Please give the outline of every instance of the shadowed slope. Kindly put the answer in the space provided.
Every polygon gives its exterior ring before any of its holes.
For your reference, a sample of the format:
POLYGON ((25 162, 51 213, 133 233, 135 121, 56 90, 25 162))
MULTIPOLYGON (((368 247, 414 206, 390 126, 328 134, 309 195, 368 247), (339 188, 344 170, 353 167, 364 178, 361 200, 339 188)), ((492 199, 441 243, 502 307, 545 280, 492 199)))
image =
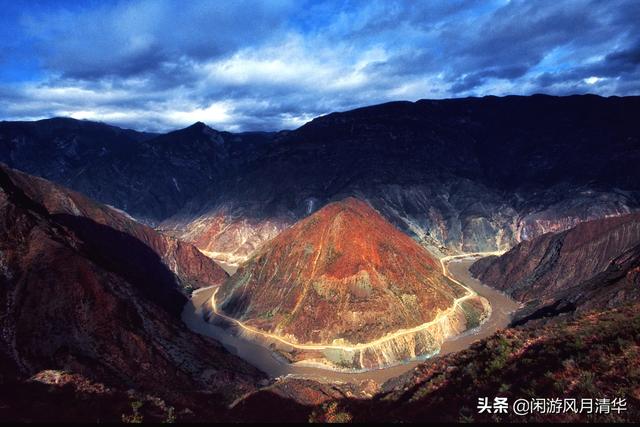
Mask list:
MULTIPOLYGON (((66 214, 50 214, 46 208, 27 194, 4 170, 0 170, 0 304, 3 308, 0 326, 0 396, 20 383, 47 370, 70 372, 121 390, 132 388, 155 393, 186 406, 194 393, 213 393, 221 403, 254 388, 260 373, 213 342, 189 331, 177 317, 184 302, 178 278, 167 267, 157 253, 135 237, 85 217, 66 214)), ((12 406, 7 407, 2 397, 0 405, 4 413, 11 413, 12 406)), ((103 393, 98 386, 96 400, 103 393)))
POLYGON ((83 238, 97 249, 99 248, 110 256, 120 256, 122 262, 136 262, 128 259, 127 250, 119 253, 109 246, 109 240, 97 238, 90 233, 99 229, 98 225, 104 225, 107 229, 119 231, 146 246, 161 258, 163 263, 178 277, 183 288, 188 291, 194 288, 221 284, 228 276, 221 267, 204 255, 193 245, 163 234, 134 220, 126 214, 111 207, 100 204, 78 193, 59 186, 40 178, 33 177, 5 167, 0 163, 0 169, 31 199, 51 214, 64 218, 67 225, 76 224, 75 232, 82 233, 83 238), (82 228, 79 223, 86 223, 82 228), (95 223, 91 227, 87 223, 95 223), (83 221, 84 217, 90 221, 83 221))
POLYGON ((640 256, 640 214, 630 214, 622 216, 589 221, 561 233, 550 233, 520 244, 502 256, 481 260, 472 266, 472 272, 485 283, 508 293, 518 300, 527 303, 527 307, 517 316, 520 322, 565 312, 580 311, 592 308, 605 308, 614 306, 626 301, 636 301, 640 296, 639 282, 640 256))

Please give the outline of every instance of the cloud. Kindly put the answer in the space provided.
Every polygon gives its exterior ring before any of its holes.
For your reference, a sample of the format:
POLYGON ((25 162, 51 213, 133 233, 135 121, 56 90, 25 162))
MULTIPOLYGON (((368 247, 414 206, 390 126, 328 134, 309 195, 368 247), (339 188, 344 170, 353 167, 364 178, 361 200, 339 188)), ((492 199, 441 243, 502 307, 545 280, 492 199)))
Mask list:
POLYGON ((220 57, 244 46, 265 41, 278 30, 292 2, 285 1, 262 2, 247 0, 237 0, 230 2, 213 2, 202 0, 191 0, 187 2, 164 0, 145 0, 135 2, 123 1, 113 4, 108 3, 91 10, 78 13, 62 10, 56 13, 24 17, 25 30, 39 42, 37 46, 47 68, 60 73, 63 77, 87 79, 109 76, 127 77, 155 71, 163 66, 187 60, 200 60, 220 57))
POLYGON ((265 2, 242 0, 230 2, 142 0, 90 4, 81 8, 69 6, 40 10, 34 6, 14 20, 18 25, 3 32, 17 36, 1 44, 24 53, 19 62, 1 58, 11 65, 12 76, 22 69, 25 77, 11 81, 0 73, 0 115, 8 120, 63 115, 104 121, 159 132, 199 121, 227 130, 271 130, 296 127, 318 115, 391 100, 536 93, 566 94, 588 92, 606 95, 639 94, 640 42, 638 38, 640 3, 634 0, 543 2, 495 0, 485 1, 464 0, 440 2, 386 1, 354 2, 281 1, 265 2))

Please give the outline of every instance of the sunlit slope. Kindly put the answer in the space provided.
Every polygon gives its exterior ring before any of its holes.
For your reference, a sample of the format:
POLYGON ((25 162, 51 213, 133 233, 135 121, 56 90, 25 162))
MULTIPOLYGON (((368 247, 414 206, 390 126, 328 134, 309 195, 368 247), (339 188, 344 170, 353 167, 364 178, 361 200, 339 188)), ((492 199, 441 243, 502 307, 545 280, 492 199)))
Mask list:
MULTIPOLYGON (((479 324, 489 310, 485 302, 470 290, 444 276, 439 262, 414 241, 391 225, 366 203, 354 198, 348 198, 342 201, 331 203, 283 232, 267 244, 221 287, 215 298, 220 313, 242 322, 246 329, 278 337, 301 350, 326 350, 323 356, 347 367, 363 368, 390 364, 403 359, 437 352, 443 340, 479 324), (342 351, 339 356, 328 352, 342 351)), ((323 359, 317 353, 312 359, 323 359)))

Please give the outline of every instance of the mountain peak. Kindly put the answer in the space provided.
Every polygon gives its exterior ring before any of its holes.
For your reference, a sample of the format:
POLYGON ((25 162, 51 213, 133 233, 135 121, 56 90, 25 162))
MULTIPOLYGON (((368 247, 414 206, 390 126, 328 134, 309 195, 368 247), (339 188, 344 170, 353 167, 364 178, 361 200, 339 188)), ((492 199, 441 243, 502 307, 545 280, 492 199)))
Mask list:
POLYGON ((347 362, 355 368, 374 368, 415 355, 433 352, 446 337, 468 328, 463 317, 456 310, 462 300, 472 305, 466 308, 482 316, 483 302, 470 300, 466 289, 443 275, 438 261, 409 237, 394 227, 366 202, 351 197, 327 205, 281 233, 268 243, 219 289, 216 305, 227 315, 255 328, 307 346, 331 346, 338 342, 342 346, 357 348, 362 355, 347 362), (416 344, 392 344, 396 331, 413 329, 414 340, 399 335, 416 344), (436 318, 448 324, 447 332, 430 329, 436 318))
POLYGON ((192 130, 204 132, 213 132, 217 133, 219 132, 210 127, 205 123, 200 121, 198 121, 185 128, 184 130, 192 130))
POLYGON ((196 128, 200 129, 208 127, 204 122, 198 121, 196 122, 190 126, 188 127, 192 128, 196 128))

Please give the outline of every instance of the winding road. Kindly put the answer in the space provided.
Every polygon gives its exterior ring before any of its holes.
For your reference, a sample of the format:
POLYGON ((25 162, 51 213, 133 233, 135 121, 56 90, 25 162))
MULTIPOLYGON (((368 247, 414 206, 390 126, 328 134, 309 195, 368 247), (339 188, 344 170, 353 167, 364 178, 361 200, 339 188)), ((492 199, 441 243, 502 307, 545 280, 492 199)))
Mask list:
MULTIPOLYGON (((299 344, 290 342, 280 337, 248 326, 217 311, 215 299, 218 287, 198 289, 184 308, 182 318, 189 328, 203 335, 210 336, 221 342, 231 352, 244 359, 273 377, 289 375, 298 377, 311 378, 322 381, 357 382, 370 379, 380 383, 412 369, 423 360, 416 360, 385 368, 361 372, 340 372, 321 367, 304 365, 304 363, 290 364, 276 356, 269 348, 269 344, 275 340, 289 347, 310 350, 323 350, 327 349, 356 350, 423 329, 444 318, 453 307, 441 313, 431 321, 413 328, 400 330, 372 342, 350 346, 315 344, 299 344), (239 337, 221 327, 211 324, 204 319, 205 314, 204 306, 208 299, 211 303, 215 314, 235 324, 260 339, 256 340, 239 337)), ((477 340, 485 337, 508 325, 512 312, 519 308, 518 304, 505 295, 481 283, 470 275, 467 268, 479 257, 497 254, 496 252, 467 254, 445 257, 440 260, 444 275, 467 290, 467 294, 456 300, 456 304, 467 298, 477 295, 485 297, 492 307, 491 316, 480 327, 445 341, 439 354, 462 350, 477 340)))

